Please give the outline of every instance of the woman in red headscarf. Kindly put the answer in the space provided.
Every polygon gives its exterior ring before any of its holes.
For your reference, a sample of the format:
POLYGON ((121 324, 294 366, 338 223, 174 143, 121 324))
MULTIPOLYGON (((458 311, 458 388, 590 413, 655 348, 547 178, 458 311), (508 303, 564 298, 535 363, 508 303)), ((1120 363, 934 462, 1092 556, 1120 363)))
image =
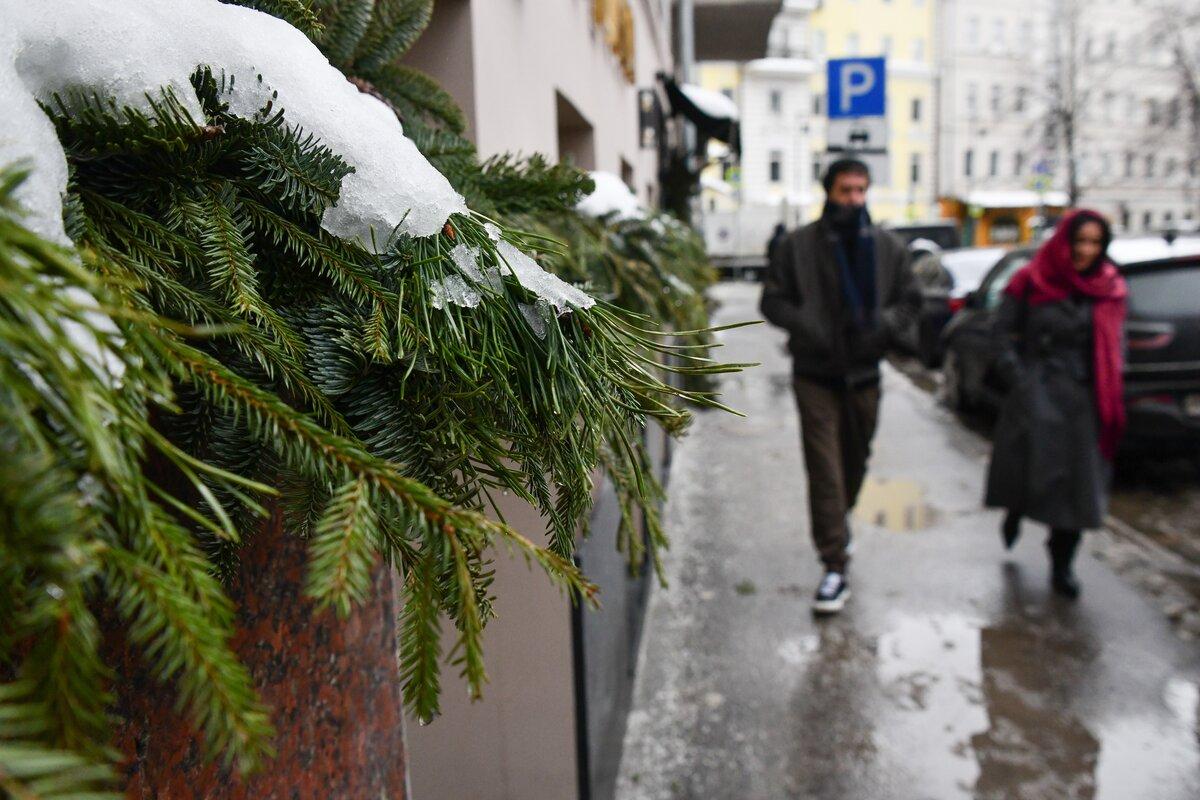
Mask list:
POLYGON ((1083 529, 1099 527, 1106 507, 1111 464, 1126 423, 1123 395, 1123 324, 1126 313, 1126 283, 1106 254, 1111 238, 1110 224, 1096 212, 1084 210, 1068 214, 1029 264, 1012 278, 998 313, 995 333, 1000 352, 998 370, 1011 386, 998 419, 987 487, 987 505, 1009 510, 1002 531, 1006 546, 1011 548, 1018 536, 1021 516, 1050 526, 1051 582, 1055 592, 1074 599, 1080 590, 1071 566, 1083 529))

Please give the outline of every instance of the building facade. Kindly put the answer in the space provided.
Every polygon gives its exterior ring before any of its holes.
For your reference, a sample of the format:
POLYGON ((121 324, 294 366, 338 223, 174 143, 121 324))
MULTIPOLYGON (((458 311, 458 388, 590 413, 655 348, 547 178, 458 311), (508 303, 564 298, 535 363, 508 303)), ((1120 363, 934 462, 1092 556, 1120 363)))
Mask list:
POLYGON ((1164 20, 1155 17, 1148 4, 1101 0, 1086 5, 1078 0, 941 0, 938 10, 939 138, 938 187, 944 213, 963 221, 965 242, 982 244, 1027 241, 1068 204, 1091 205, 1109 216, 1120 231, 1139 232, 1178 227, 1195 228, 1195 166, 1188 157, 1189 130, 1171 48, 1165 45, 1164 20))
POLYGON ((816 0, 786 0, 771 28, 766 57, 743 62, 711 61, 699 64, 696 77, 703 88, 726 94, 740 106, 741 156, 735 164, 719 146, 710 150, 710 165, 702 175, 700 224, 710 253, 722 263, 733 264, 761 262, 768 240, 777 224, 793 227, 808 218, 814 199, 811 189, 811 152, 812 82, 816 66, 810 56, 808 18, 819 4, 816 0))
MULTIPOLYGON (((889 167, 887 175, 875 175, 870 197, 871 212, 877 221, 896 223, 911 222, 939 216, 934 169, 936 148, 935 33, 936 0, 822 0, 810 14, 808 40, 814 64, 809 149, 814 154, 808 184, 812 195, 820 197, 819 175, 826 160, 826 66, 828 59, 858 56, 884 56, 887 60, 887 106, 889 167)), ((780 34, 781 46, 804 40, 803 33, 780 34)), ((809 218, 820 215, 819 203, 808 207, 809 218)))

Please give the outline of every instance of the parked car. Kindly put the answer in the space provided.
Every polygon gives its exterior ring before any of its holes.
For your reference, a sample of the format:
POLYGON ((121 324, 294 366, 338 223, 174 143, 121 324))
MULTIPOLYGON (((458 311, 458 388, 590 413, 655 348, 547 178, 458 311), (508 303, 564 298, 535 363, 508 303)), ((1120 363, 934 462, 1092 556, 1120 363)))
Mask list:
POLYGON ((985 275, 1008 252, 1002 248, 960 248, 922 255, 913 262, 913 272, 922 296, 921 310, 914 326, 900 333, 901 345, 918 356, 926 366, 935 367, 941 363, 941 332, 953 315, 963 308, 967 295, 978 288, 985 275))
MULTIPOLYGON (((1123 449, 1127 452, 1200 452, 1200 237, 1118 239, 1111 244, 1110 255, 1130 284, 1129 314, 1125 329, 1128 352, 1125 376, 1129 425, 1123 449)), ((998 408, 1003 396, 1000 382, 992 369, 997 354, 990 328, 1008 281, 1035 253, 1031 247, 1008 252, 987 274, 978 289, 966 298, 966 307, 946 327, 942 337, 945 355, 943 365, 945 400, 955 408, 998 408)))
POLYGON ((885 228, 898 236, 908 245, 919 244, 923 248, 928 248, 927 242, 934 244, 941 250, 946 250, 960 247, 962 243, 960 227, 956 220, 932 220, 931 221, 899 224, 895 225, 885 224, 885 228))

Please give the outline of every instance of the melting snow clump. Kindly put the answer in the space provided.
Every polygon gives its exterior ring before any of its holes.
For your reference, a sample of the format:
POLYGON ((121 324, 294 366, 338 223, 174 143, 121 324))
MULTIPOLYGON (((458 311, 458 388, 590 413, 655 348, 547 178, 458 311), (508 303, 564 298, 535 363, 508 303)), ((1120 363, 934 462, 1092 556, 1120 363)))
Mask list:
POLYGON ((594 191, 582 199, 576 206, 576 210, 587 216, 598 218, 613 215, 616 220, 638 219, 646 217, 647 213, 629 187, 617 176, 611 173, 599 171, 594 171, 589 174, 595 185, 594 191))
POLYGON ((339 202, 324 213, 322 228, 370 249, 383 249, 394 230, 420 238, 438 232, 451 214, 467 212, 464 200, 404 135, 397 117, 386 105, 354 87, 299 30, 268 14, 211 0, 59 0, 52 4, 13 0, 0 0, 0 107, 4 108, 5 124, 0 139, 0 156, 7 162, 25 157, 38 169, 19 195, 39 233, 62 243, 67 239, 61 225, 61 194, 65 186, 66 164, 52 126, 34 100, 50 103, 54 95, 95 94, 120 106, 148 110, 149 98, 169 90, 198 123, 204 119, 189 78, 199 65, 227 78, 229 109, 236 116, 254 118, 271 101, 273 111, 283 108, 286 122, 316 136, 356 170, 343 180, 339 202))

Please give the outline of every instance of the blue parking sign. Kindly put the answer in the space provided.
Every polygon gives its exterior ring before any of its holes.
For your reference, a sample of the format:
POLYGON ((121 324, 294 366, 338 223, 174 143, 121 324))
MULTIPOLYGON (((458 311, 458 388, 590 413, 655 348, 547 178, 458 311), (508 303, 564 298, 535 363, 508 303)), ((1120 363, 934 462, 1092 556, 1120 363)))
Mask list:
POLYGON ((886 116, 886 59, 882 57, 830 59, 827 65, 828 106, 827 111, 829 118, 886 116))

